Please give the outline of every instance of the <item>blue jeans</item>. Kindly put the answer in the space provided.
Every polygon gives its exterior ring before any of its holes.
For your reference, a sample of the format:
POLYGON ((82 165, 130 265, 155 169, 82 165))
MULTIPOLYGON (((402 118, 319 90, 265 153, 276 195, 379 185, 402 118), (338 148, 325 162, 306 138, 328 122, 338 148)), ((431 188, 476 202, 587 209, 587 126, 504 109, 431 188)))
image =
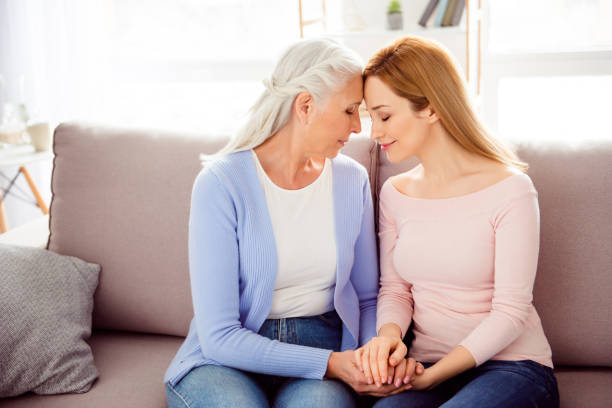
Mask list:
MULTIPOLYGON (((556 380, 552 369, 530 360, 516 361, 497 361, 491 360, 479 366, 448 380, 430 391, 406 391, 396 395, 380 399, 373 407, 378 408, 403 407, 419 408, 432 407, 457 408, 468 408, 487 407, 506 408, 539 407, 546 408, 559 407, 559 397, 556 380)), ((425 367, 433 365, 429 362, 425 367)))
MULTIPOLYGON (((166 388, 167 401, 170 408, 223 407, 314 407, 318 408, 329 407, 355 407, 356 395, 350 387, 340 381, 330 380, 315 380, 283 377, 253 373, 222 366, 206 365, 193 369, 173 387, 167 383, 166 388)), ((266 320, 259 331, 260 335, 288 343, 340 351, 342 331, 342 321, 334 310, 319 316, 266 320)))

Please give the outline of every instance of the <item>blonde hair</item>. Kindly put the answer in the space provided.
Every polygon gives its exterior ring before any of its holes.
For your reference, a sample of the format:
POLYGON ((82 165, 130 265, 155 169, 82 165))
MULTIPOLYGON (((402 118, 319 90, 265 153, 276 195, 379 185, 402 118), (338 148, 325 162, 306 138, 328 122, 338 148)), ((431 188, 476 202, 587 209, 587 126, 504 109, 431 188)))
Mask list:
POLYGON ((282 128, 289 120, 291 107, 296 96, 303 91, 312 95, 316 104, 324 104, 327 98, 344 86, 351 77, 362 74, 363 62, 355 52, 330 39, 321 38, 298 41, 289 47, 279 59, 271 77, 263 81, 265 89, 250 109, 245 123, 226 145, 218 152, 212 155, 200 155, 203 164, 219 156, 239 151, 247 150, 257 147, 282 128))
POLYGON ((376 76, 392 89, 396 94, 409 100, 415 111, 420 111, 430 106, 437 114, 443 127, 466 150, 526 172, 528 165, 520 160, 512 150, 489 133, 480 121, 472 108, 465 84, 451 56, 437 42, 417 37, 403 37, 377 52, 368 62, 364 71, 364 80, 370 76, 376 76))

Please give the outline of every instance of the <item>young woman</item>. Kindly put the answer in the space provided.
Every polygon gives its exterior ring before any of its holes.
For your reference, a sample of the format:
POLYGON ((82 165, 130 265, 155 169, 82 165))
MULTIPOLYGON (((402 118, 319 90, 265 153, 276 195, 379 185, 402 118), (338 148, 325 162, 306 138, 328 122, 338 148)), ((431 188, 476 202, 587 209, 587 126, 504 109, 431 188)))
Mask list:
POLYGON ((375 327, 378 274, 372 203, 368 177, 364 168, 351 159, 338 153, 353 132, 360 132, 358 108, 363 96, 362 65, 354 53, 329 40, 307 40, 291 46, 278 62, 271 78, 263 82, 267 88, 253 106, 245 127, 216 155, 210 158, 194 183, 189 224, 189 263, 194 315, 188 335, 164 376, 169 407, 266 407, 270 405, 288 407, 354 406, 356 392, 381 395, 402 390, 394 386, 379 389, 369 384, 354 364, 353 350, 376 334, 375 327))
POLYGON ((408 355, 425 365, 424 373, 415 375, 410 390, 378 400, 376 407, 558 407, 558 391, 552 368, 551 351, 532 301, 532 292, 537 266, 539 246, 539 213, 536 189, 525 172, 527 167, 515 154, 486 132, 471 108, 462 79, 448 54, 434 42, 418 38, 406 37, 379 51, 368 63, 365 70, 365 100, 372 119, 372 135, 391 162, 400 162, 416 155, 420 163, 412 169, 386 180, 380 193, 380 216, 379 220, 381 287, 378 299, 377 322, 378 335, 355 353, 357 362, 368 378, 380 385, 391 382, 403 383, 403 371, 390 376, 389 369, 403 359, 407 351, 402 339, 411 325, 414 337, 408 355))

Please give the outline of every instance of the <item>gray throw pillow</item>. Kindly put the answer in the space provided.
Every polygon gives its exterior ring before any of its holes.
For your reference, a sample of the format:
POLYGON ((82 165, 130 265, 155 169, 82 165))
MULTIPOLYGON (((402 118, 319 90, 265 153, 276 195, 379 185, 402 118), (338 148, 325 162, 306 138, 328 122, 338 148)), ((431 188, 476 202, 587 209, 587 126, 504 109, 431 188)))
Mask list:
POLYGON ((78 393, 88 392, 98 375, 90 348, 85 340, 90 337, 93 306, 93 295, 98 283, 100 266, 69 256, 65 256, 43 249, 0 244, 0 397, 16 396, 29 391, 39 394, 78 393))

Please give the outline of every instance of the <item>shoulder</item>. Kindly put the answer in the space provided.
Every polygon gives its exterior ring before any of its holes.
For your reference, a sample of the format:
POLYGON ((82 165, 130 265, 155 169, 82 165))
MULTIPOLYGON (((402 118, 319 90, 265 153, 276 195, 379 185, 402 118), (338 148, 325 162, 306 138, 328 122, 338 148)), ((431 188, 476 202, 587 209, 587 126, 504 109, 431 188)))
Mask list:
POLYGON ((400 192, 395 184, 401 175, 402 174, 398 174, 390 177, 385 181, 381 187, 378 197, 379 197, 379 205, 382 210, 389 211, 394 207, 399 204, 401 195, 402 193, 400 192))
POLYGON ((350 157, 343 154, 339 154, 332 160, 333 166, 335 172, 338 171, 340 176, 343 177, 355 179, 356 178, 362 183, 369 182, 368 173, 365 167, 354 159, 350 157))
POLYGON ((533 181, 528 175, 520 170, 513 167, 505 167, 497 172, 492 174, 491 176, 496 184, 502 185, 506 191, 506 197, 511 198, 528 194, 537 194, 533 181))
POLYGON ((249 160, 251 160, 251 155, 250 151, 241 151, 218 157, 211 161, 205 162, 202 168, 196 177, 193 187, 194 191, 205 191, 209 193, 216 191, 221 191, 226 190, 231 186, 236 184, 249 170, 249 160))
POLYGON ((393 195, 397 192, 399 192, 410 195, 413 189, 413 185, 415 182, 415 178, 418 178, 416 173, 420 171, 419 165, 418 165, 407 171, 391 176, 386 180, 381 189, 381 197, 384 191, 384 196, 393 195))

